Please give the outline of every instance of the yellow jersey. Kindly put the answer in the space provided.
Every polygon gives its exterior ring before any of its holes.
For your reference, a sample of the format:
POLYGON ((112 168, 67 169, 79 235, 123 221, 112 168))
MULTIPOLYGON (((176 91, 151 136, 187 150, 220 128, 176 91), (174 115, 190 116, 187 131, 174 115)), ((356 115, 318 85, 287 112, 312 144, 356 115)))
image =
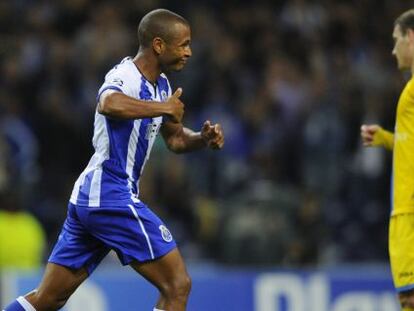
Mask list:
POLYGON ((400 96, 398 103, 394 135, 382 129, 375 134, 373 145, 382 145, 388 149, 393 149, 393 168, 391 201, 392 203, 392 215, 408 213, 414 213, 414 77, 406 85, 400 96))

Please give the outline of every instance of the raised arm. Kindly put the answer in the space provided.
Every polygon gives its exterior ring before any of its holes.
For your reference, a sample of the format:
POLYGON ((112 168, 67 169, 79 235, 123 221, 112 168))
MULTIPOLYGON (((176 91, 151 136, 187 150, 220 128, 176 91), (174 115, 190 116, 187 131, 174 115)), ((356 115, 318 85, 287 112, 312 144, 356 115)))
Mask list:
POLYGON ((366 147, 382 146, 386 149, 391 150, 393 149, 394 141, 394 134, 390 132, 383 129, 383 128, 376 124, 372 125, 365 125, 365 124, 361 126, 361 136, 363 141, 363 145, 366 147))
POLYGON ((224 135, 222 130, 220 124, 211 125, 210 121, 206 121, 200 131, 196 132, 183 126, 181 123, 174 123, 166 120, 161 127, 161 133, 168 148, 175 153, 182 153, 197 150, 206 147, 213 149, 221 149, 224 144, 224 135))
POLYGON ((105 91, 100 97, 98 107, 98 112, 106 116, 116 119, 136 119, 156 117, 166 115, 174 122, 181 122, 184 112, 184 106, 179 98, 182 91, 180 87, 176 91, 166 102, 162 103, 154 101, 145 101, 136 99, 119 92, 112 90, 105 91))

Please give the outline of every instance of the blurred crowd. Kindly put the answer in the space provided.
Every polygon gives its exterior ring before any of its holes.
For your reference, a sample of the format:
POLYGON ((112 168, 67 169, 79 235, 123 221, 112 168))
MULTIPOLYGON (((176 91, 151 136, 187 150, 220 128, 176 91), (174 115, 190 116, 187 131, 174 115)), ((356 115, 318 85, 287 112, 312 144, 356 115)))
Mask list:
POLYGON ((46 233, 45 257, 56 239, 65 216, 67 201, 74 182, 93 152, 91 144, 96 95, 106 72, 126 56, 134 56, 138 48, 136 31, 140 18, 151 9, 162 7, 175 11, 188 19, 192 27, 193 56, 184 71, 170 76, 173 88, 182 87, 185 106, 185 125, 198 130, 206 119, 221 123, 226 136, 225 148, 221 152, 206 151, 185 155, 175 155, 167 152, 162 139, 158 139, 141 183, 143 198, 167 223, 188 261, 209 261, 222 263, 289 266, 309 266, 356 262, 386 262, 391 155, 380 149, 362 149, 358 130, 362 122, 378 122, 389 130, 393 130, 396 102, 407 77, 397 71, 395 62, 391 54, 393 20, 414 2, 402 0, 263 0, 193 1, 129 0, 107 1, 77 0, 16 0, 0 2, 0 209, 13 213, 30 213, 39 221, 46 233))

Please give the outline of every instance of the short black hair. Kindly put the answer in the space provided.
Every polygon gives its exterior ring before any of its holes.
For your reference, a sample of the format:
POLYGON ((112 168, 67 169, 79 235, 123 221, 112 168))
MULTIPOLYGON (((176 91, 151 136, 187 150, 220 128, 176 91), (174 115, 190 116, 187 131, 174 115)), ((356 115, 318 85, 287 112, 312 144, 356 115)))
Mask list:
POLYGON ((156 9, 146 14, 141 20, 138 27, 138 37, 139 45, 145 48, 151 46, 152 40, 156 37, 160 37, 168 43, 173 36, 172 27, 175 23, 181 23, 188 26, 189 24, 187 20, 181 16, 173 12, 166 9, 156 9))
POLYGON ((401 29, 402 34, 405 35, 408 29, 413 29, 414 31, 414 9, 410 9, 399 16, 395 21, 394 26, 399 25, 401 29))

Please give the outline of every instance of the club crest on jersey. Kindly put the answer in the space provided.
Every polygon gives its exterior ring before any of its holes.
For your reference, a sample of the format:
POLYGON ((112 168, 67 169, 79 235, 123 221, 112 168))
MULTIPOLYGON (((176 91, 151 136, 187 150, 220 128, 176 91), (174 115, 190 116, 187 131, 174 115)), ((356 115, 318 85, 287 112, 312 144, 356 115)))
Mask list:
POLYGON ((167 242, 171 242, 173 238, 172 237, 171 233, 170 232, 166 227, 167 226, 161 225, 160 224, 159 229, 160 229, 163 240, 167 242))
POLYGON ((161 93, 161 97, 162 101, 166 101, 167 99, 167 92, 164 90, 162 90, 161 93))

